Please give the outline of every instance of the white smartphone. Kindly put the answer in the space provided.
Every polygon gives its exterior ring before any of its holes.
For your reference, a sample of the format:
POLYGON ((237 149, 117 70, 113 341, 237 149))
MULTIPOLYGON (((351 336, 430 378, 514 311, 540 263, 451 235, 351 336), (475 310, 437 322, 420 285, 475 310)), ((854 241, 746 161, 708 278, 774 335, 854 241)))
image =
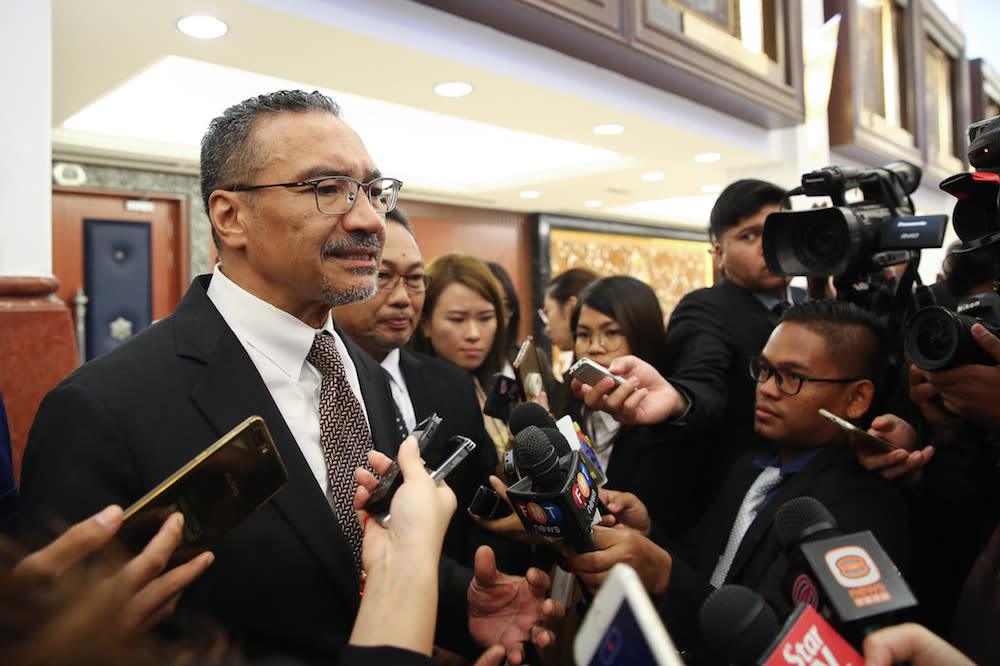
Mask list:
POLYGON ((825 409, 819 408, 819 414, 831 421, 847 432, 857 437, 855 441, 858 447, 878 453, 887 453, 900 448, 888 441, 874 436, 850 422, 840 417, 833 414, 825 409))
POLYGON ((627 381, 622 377, 610 372, 608 369, 586 357, 579 360, 570 367, 569 374, 571 377, 592 386, 605 377, 610 377, 619 385, 627 381))
POLYGON ((685 666, 634 569, 622 562, 614 565, 595 596, 574 640, 574 661, 579 666, 685 666))

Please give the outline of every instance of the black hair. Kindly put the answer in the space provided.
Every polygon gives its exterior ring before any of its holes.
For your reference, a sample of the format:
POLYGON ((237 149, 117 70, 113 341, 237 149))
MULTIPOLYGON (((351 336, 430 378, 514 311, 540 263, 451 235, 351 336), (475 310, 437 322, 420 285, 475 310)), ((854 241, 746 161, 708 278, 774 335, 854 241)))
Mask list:
POLYGON ((598 279, 599 275, 590 269, 582 268, 572 268, 562 272, 550 280, 545 287, 545 295, 552 298, 562 306, 572 297, 577 295, 591 283, 598 279))
POLYGON ((404 212, 397 206, 385 214, 386 222, 393 221, 401 226, 416 240, 415 234, 411 222, 404 212))
POLYGON ((519 347, 520 305, 518 296, 512 280, 504 267, 497 262, 486 261, 487 266, 496 278, 504 295, 505 301, 511 305, 507 310, 509 317, 505 329, 508 348, 507 352, 508 360, 513 362, 519 347))
POLYGON ((742 179, 731 183, 721 192, 714 205, 710 214, 710 233, 714 241, 718 241, 726 230, 738 224, 741 220, 754 215, 767 205, 781 205, 787 193, 783 188, 766 181, 754 179, 742 179))
POLYGON ((664 357, 665 333, 663 312, 655 293, 649 285, 635 278, 627 276, 611 276, 596 280, 581 292, 570 317, 570 328, 575 336, 581 310, 583 306, 589 307, 612 319, 621 327, 632 354, 660 368, 664 357))
MULTIPOLYGON (((282 113, 326 112, 339 117, 340 107, 334 100, 316 91, 309 93, 299 90, 283 90, 250 98, 232 106, 211 121, 201 143, 200 169, 201 173, 201 191, 206 213, 211 219, 209 203, 213 191, 251 184, 252 179, 260 170, 265 160, 252 136, 254 127, 259 119, 282 113)), ((212 237, 217 249, 221 251, 220 240, 212 225, 212 237)))
POLYGON ((824 338, 830 359, 848 376, 863 377, 872 380, 877 393, 885 380, 889 361, 890 347, 888 330, 884 322, 871 312, 849 302, 828 300, 815 300, 793 305, 784 312, 780 323, 794 323, 801 324, 824 338))

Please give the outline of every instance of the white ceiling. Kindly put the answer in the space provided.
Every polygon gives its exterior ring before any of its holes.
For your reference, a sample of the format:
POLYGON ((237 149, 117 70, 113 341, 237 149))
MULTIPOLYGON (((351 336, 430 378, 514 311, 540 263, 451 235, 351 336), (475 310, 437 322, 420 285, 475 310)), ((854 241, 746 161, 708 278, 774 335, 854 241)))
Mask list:
POLYGON ((554 213, 704 229, 714 194, 702 189, 754 174, 791 186, 786 159, 789 136, 758 127, 490 29, 406 0, 177 0, 154 2, 129 0, 53 0, 53 150, 57 158, 109 157, 194 172, 197 168, 197 141, 208 121, 227 106, 253 94, 289 86, 328 91, 342 103, 345 119, 359 132, 382 171, 405 181, 403 197, 503 209, 554 213), (189 38, 175 29, 176 20, 190 14, 213 14, 230 25, 228 34, 212 42, 189 38), (454 79, 472 83, 473 93, 460 99, 435 96, 434 85, 454 79), (68 128, 111 108, 122 115, 98 132, 68 128), (618 136, 597 136, 591 128, 600 123, 621 123, 626 130, 618 136), (710 164, 694 162, 695 154, 718 151, 723 158, 710 164), (664 172, 662 181, 645 181, 643 173, 664 172), (522 199, 523 190, 537 190, 537 199, 522 199), (170 79, 170 67, 182 73, 170 79))
POLYGON ((53 0, 53 150, 57 158, 111 157, 195 172, 197 165, 197 141, 208 120, 232 103, 253 94, 291 85, 329 91, 343 104, 345 119, 358 130, 383 172, 406 181, 403 197, 504 209, 556 213, 703 229, 714 196, 701 188, 726 184, 735 175, 780 168, 776 143, 768 131, 484 27, 405 0, 294 0, 249 2, 237 0, 172 0, 164 3, 129 0, 53 0), (225 20, 230 29, 224 37, 207 42, 184 36, 174 26, 179 17, 204 12, 225 20), (100 131, 70 129, 66 122, 81 123, 112 107, 125 114, 100 131), (470 82, 474 92, 461 99, 434 95, 434 85, 451 79, 470 82), (608 122, 625 125, 619 136, 597 136, 591 127, 608 122), (695 154, 718 151, 723 158, 714 164, 695 163, 695 154), (180 80, 165 80, 165 62, 180 67, 180 80), (644 181, 641 175, 654 170, 666 174, 661 181, 644 181), (538 190, 537 199, 521 199, 522 190, 538 190))

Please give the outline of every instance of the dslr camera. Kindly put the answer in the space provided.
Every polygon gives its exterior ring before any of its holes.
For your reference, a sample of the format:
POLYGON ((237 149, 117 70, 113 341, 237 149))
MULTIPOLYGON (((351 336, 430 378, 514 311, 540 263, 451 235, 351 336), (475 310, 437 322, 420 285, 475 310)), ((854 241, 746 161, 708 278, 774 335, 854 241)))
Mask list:
MULTIPOLYGON (((1000 335, 1000 297, 995 293, 981 293, 960 301, 955 312, 935 305, 922 308, 907 322, 904 335, 904 349, 913 363, 924 370, 940 370, 967 364, 993 365, 997 362, 977 344, 971 334, 971 327, 976 323, 983 324, 993 335, 1000 335)), ((958 199, 952 215, 953 228, 963 243, 956 253, 969 252, 996 242, 1000 237, 1000 116, 969 125, 968 132, 970 143, 968 154, 970 162, 978 171, 957 174, 942 181, 940 187, 958 199)))
POLYGON ((835 276, 850 278, 877 273, 885 267, 905 262, 917 257, 921 248, 941 247, 947 223, 947 215, 913 216, 914 208, 909 196, 919 185, 922 173, 919 167, 904 161, 897 161, 876 169, 859 170, 830 166, 802 175, 800 187, 793 189, 787 195, 829 196, 834 206, 807 210, 776 212, 767 216, 762 236, 763 253, 768 268, 773 275, 835 276), (855 189, 860 191, 862 199, 848 204, 846 194, 855 189))

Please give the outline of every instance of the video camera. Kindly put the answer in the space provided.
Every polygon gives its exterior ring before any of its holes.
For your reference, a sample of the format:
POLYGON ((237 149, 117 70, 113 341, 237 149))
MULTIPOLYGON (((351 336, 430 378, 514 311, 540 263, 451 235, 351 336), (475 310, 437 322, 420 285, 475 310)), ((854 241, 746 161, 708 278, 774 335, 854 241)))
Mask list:
MULTIPOLYGON (((983 324, 993 335, 1000 335, 1000 297, 995 293, 980 293, 960 301, 954 311, 935 305, 922 308, 905 324, 904 347, 912 363, 925 370, 940 370, 967 364, 993 365, 997 362, 972 339, 971 328, 975 323, 983 324)), ((970 125, 968 131, 970 142, 968 153, 970 163, 979 170, 952 175, 940 183, 941 188, 958 199, 952 215, 953 228, 964 244, 954 252, 971 252, 1000 240, 1000 115, 970 125)))
POLYGON ((776 275, 834 276, 853 281, 889 266, 909 261, 919 256, 919 249, 942 246, 947 220, 945 215, 913 216, 914 208, 909 196, 920 185, 921 169, 909 162, 897 161, 877 169, 857 170, 831 166, 802 175, 801 186, 790 191, 787 195, 830 196, 834 207, 772 213, 767 217, 762 236, 763 253, 769 270, 776 275), (848 204, 846 195, 852 189, 860 190, 863 200, 848 204))

